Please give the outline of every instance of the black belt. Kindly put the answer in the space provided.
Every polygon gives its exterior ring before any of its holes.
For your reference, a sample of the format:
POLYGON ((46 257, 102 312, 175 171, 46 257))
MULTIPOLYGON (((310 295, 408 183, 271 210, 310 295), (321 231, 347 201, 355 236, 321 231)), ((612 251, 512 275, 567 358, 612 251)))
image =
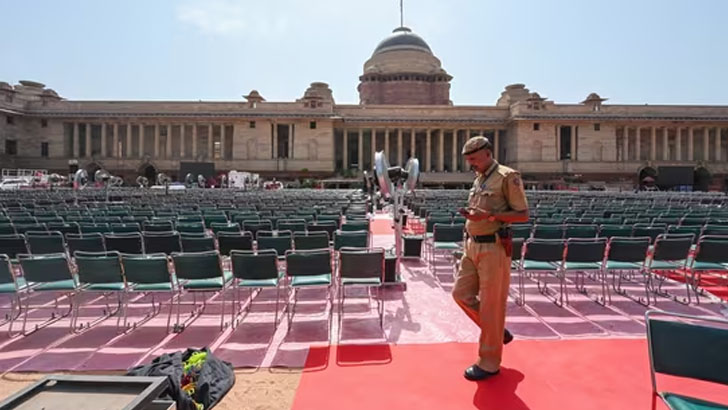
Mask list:
POLYGON ((470 239, 477 243, 495 243, 496 241, 496 236, 495 234, 492 234, 488 235, 479 235, 475 236, 469 235, 470 239))

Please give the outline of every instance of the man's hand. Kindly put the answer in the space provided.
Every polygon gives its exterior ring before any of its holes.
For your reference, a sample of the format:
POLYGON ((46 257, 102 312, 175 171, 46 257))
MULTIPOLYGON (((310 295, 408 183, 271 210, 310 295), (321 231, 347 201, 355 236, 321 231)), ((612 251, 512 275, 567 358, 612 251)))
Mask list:
POLYGON ((468 220, 476 222, 484 220, 491 216, 491 213, 485 210, 475 207, 467 207, 466 209, 468 212, 462 215, 468 220))

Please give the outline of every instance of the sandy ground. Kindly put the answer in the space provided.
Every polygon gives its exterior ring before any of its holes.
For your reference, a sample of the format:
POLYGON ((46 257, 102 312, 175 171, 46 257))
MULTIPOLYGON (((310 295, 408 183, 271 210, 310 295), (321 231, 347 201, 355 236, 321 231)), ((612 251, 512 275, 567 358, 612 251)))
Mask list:
MULTIPOLYGON (((236 381, 233 387, 215 409, 224 410, 242 409, 249 410, 266 410, 291 409, 295 393, 298 386, 301 374, 300 370, 260 369, 256 371, 248 370, 235 370, 236 381)), ((44 376, 42 373, 8 373, 0 378, 0 398, 3 399, 44 376)), ((102 374, 99 372, 74 373, 75 374, 102 374)))

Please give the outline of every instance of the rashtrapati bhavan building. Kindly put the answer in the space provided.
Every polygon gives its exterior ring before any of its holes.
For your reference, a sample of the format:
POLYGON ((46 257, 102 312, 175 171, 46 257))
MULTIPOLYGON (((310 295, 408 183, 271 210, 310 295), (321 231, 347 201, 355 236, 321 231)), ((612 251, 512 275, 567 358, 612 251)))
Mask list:
POLYGON ((546 181, 567 177, 593 181, 637 181, 646 175, 654 175, 660 167, 679 166, 693 167, 701 185, 722 188, 728 169, 728 106, 658 105, 612 105, 595 93, 587 93, 580 103, 562 104, 550 101, 520 84, 507 85, 493 106, 460 106, 450 100, 450 83, 453 78, 423 39, 406 27, 399 27, 377 45, 359 77, 359 104, 337 104, 327 83, 313 82, 296 101, 274 102, 265 100, 264 92, 250 91, 241 101, 219 102, 177 101, 70 101, 38 82, 22 81, 16 86, 0 81, 0 162, 3 168, 41 168, 67 175, 71 163, 92 171, 102 167, 131 181, 139 174, 151 175, 162 171, 177 178, 185 163, 212 163, 216 172, 232 170, 256 172, 269 177, 287 178, 310 176, 324 178, 371 169, 375 151, 385 150, 391 164, 403 164, 412 153, 421 161, 423 184, 454 184, 473 181, 459 152, 468 137, 483 133, 493 142, 498 161, 521 170, 525 180, 546 181))

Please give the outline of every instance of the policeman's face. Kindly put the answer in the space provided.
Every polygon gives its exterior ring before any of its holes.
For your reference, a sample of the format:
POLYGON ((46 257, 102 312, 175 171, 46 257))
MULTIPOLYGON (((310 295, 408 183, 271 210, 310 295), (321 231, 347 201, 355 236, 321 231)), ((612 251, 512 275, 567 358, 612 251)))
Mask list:
POLYGON ((481 173, 485 172, 492 162, 492 158, 490 150, 486 149, 482 149, 470 154, 469 154, 464 157, 469 165, 471 170, 476 171, 481 173))

